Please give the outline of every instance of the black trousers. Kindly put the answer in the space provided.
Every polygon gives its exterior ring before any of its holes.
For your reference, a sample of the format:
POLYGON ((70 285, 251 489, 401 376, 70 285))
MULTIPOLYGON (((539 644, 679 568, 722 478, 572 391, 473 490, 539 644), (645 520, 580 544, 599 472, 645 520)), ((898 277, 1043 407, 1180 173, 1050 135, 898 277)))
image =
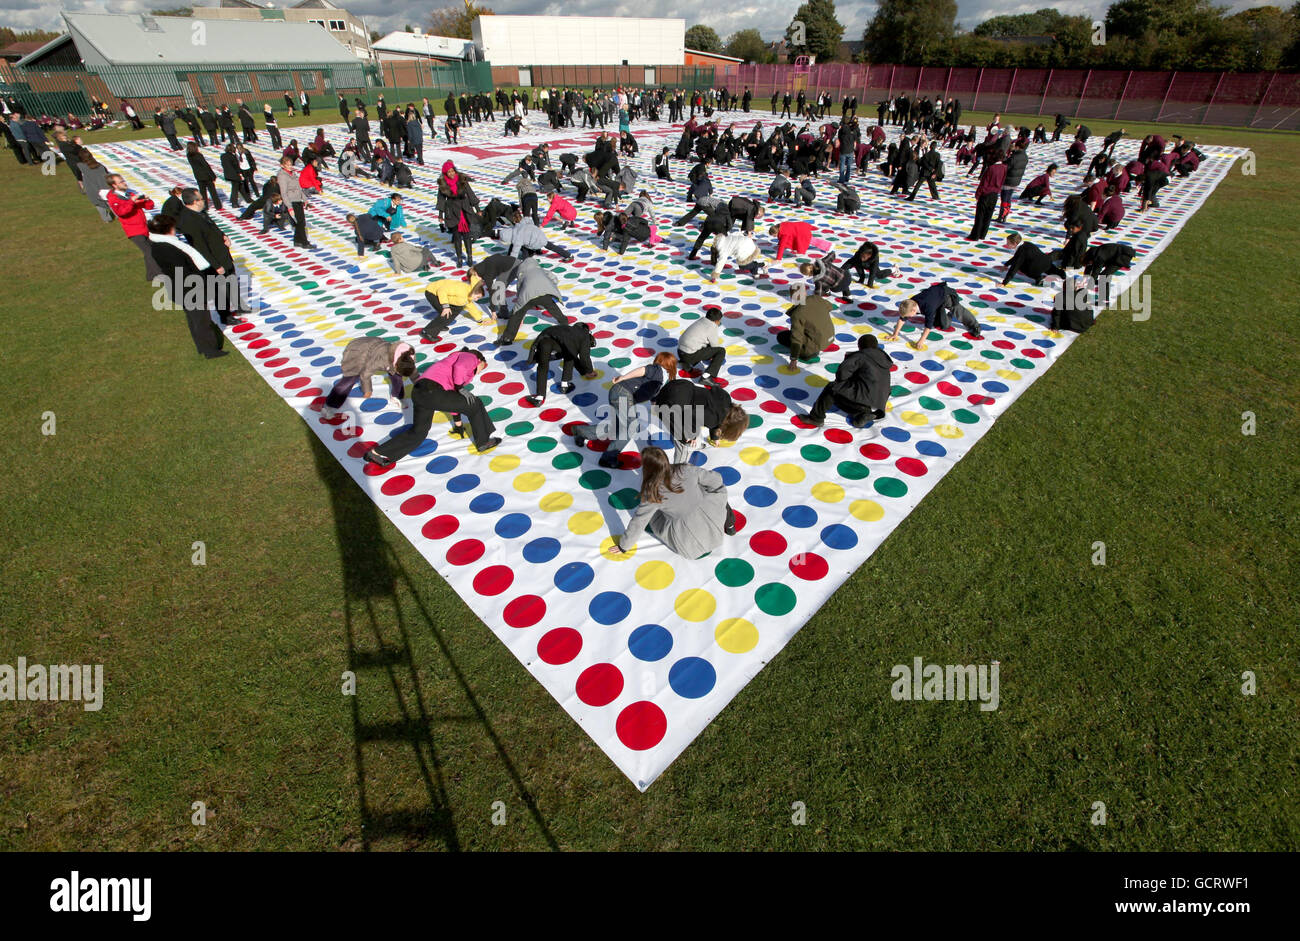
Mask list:
POLYGON ((559 307, 555 297, 548 295, 542 295, 515 306, 500 339, 502 345, 513 343, 517 336, 518 331, 527 313, 531 310, 542 310, 549 314, 559 325, 564 326, 568 324, 568 320, 559 307))
POLYGON ((540 227, 541 224, 538 212, 538 198, 536 193, 525 193, 520 196, 520 207, 523 214, 531 216, 535 224, 540 227))
POLYGON ((196 186, 200 193, 206 200, 214 205, 216 209, 220 210, 223 204, 215 186, 215 181, 210 179, 203 181, 196 181, 196 186))
POLYGON ((294 221, 294 245, 300 247, 305 247, 309 244, 307 233, 307 229, 304 205, 302 202, 295 202, 290 205, 294 221))
POLYGON ((171 134, 164 134, 169 143, 170 149, 175 150, 181 150, 182 148, 174 130, 171 134))
POLYGON ((543 398, 546 393, 547 381, 549 377, 549 368, 553 355, 560 355, 562 359, 562 383, 571 383, 576 360, 565 357, 556 349, 548 344, 542 347, 536 354, 537 373, 536 378, 536 397, 543 398))
POLYGON ((908 197, 909 200, 915 200, 916 196, 923 184, 928 184, 929 191, 933 200, 938 200, 938 192, 936 183, 933 177, 925 177, 918 180, 908 197))
POLYGON ((971 239, 985 239, 997 207, 999 192, 985 194, 977 199, 973 224, 970 234, 971 239))
POLYGON ((464 312, 465 308, 447 304, 450 313, 444 316, 441 312, 442 305, 438 298, 427 290, 425 294, 426 299, 437 313, 420 332, 428 338, 436 339, 464 312))
POLYGON ((212 321, 206 306, 192 306, 187 305, 184 309, 188 328, 198 353, 209 356, 221 350, 224 344, 224 336, 212 321))
POLYGON ((474 264, 473 255, 473 240, 469 233, 453 232, 452 237, 453 248, 457 257, 457 267, 464 267, 467 263, 470 267, 474 264))
POLYGON ((238 208, 241 204, 241 196, 243 189, 243 182, 242 177, 240 179, 229 181, 231 186, 231 190, 229 199, 233 208, 238 208))
POLYGON ((680 366, 688 369, 703 361, 708 360, 706 371, 710 377, 717 378, 725 358, 725 348, 714 346, 705 346, 692 353, 678 353, 678 361, 680 366))
POLYGON ((282 139, 277 125, 269 125, 266 129, 270 136, 271 145, 274 149, 279 150, 283 149, 282 139))
POLYGON ((837 407, 846 412, 851 418, 866 417, 871 417, 871 411, 864 408, 859 404, 837 394, 833 383, 823 388, 807 417, 812 422, 823 422, 830 407, 837 407))
POLYGON ((374 449, 384 460, 397 461, 411 453, 427 438, 435 412, 441 411, 451 416, 458 416, 469 419, 472 437, 476 447, 482 448, 492 436, 495 427, 481 401, 467 392, 449 391, 430 379, 420 379, 415 383, 412 391, 413 423, 411 427, 397 434, 374 449))

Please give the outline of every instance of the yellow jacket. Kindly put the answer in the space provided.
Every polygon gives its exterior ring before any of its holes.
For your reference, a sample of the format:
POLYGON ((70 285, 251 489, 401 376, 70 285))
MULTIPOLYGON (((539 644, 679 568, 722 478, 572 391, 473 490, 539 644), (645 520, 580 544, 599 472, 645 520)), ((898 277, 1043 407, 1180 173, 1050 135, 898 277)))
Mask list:
POLYGON ((433 282, 425 293, 432 307, 438 310, 443 306, 464 308, 475 319, 482 322, 484 315, 480 309, 470 298, 470 294, 481 283, 481 279, 472 273, 470 283, 455 279, 444 279, 433 282))

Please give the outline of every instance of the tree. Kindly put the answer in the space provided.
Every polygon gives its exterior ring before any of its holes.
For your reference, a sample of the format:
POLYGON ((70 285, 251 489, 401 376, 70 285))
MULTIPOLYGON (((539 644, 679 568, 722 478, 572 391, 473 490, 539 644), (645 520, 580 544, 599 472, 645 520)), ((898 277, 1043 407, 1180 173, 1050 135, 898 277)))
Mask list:
POLYGON ((712 28, 702 24, 696 24, 685 31, 685 48, 702 52, 721 53, 723 47, 719 36, 712 28))
POLYGON ((956 0, 880 0, 876 14, 865 29, 863 36, 865 61, 900 64, 925 64, 924 60, 949 44, 954 36, 957 7, 956 0))
POLYGON ((817 62, 829 62, 837 57, 844 29, 838 21, 833 0, 810 0, 799 7, 785 33, 785 38, 793 56, 804 54, 815 56, 817 62))
POLYGON ((771 60, 769 45, 762 38, 760 32, 756 29, 746 29, 735 32, 729 37, 724 50, 726 55, 746 60, 747 62, 766 63, 771 60))
POLYGON ((155 9, 150 11, 151 15, 158 16, 192 17, 194 10, 190 7, 179 7, 167 9, 155 9))
POLYGON ((1288 12, 1274 6, 1264 6, 1246 10, 1228 17, 1226 22, 1240 31, 1240 39, 1244 43, 1243 56, 1245 70, 1273 70, 1283 67, 1285 55, 1297 38, 1296 19, 1293 12, 1288 12))
POLYGON ((433 35, 472 40, 472 24, 474 19, 480 16, 495 15, 492 9, 475 4, 470 0, 462 6, 454 6, 437 9, 430 14, 429 29, 433 35))

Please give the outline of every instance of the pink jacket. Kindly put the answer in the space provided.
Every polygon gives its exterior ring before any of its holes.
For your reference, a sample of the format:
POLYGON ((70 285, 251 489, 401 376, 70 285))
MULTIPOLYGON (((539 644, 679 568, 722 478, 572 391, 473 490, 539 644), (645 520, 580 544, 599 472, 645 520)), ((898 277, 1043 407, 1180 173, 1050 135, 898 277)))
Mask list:
POLYGON ((548 210, 542 221, 542 226, 547 225, 557 212, 567 222, 574 222, 578 214, 573 204, 562 196, 556 195, 551 202, 548 210))
POLYGON ((468 382, 474 377, 480 361, 476 355, 470 352, 461 351, 449 355, 433 364, 421 374, 420 379, 429 379, 448 391, 454 391, 468 382))

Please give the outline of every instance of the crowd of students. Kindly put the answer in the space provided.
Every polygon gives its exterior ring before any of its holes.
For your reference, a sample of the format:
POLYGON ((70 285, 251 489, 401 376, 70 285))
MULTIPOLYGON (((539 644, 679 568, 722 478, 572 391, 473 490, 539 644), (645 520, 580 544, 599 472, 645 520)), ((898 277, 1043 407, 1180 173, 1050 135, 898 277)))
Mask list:
MULTIPOLYGON (((876 244, 866 240, 842 260, 811 223, 797 218, 766 226, 768 206, 814 204, 819 173, 834 173, 835 212, 855 214, 861 203, 853 184, 881 174, 893 193, 913 200, 923 184, 937 201, 945 166, 941 148, 957 149, 957 162, 980 170, 970 239, 984 239, 992 225, 1006 225, 1033 148, 1046 131, 1004 128, 996 115, 982 138, 960 128, 957 101, 895 101, 877 106, 878 124, 863 134, 853 97, 843 100, 840 119, 817 128, 785 122, 766 132, 761 122, 743 134, 709 117, 737 104, 734 94, 695 95, 675 150, 666 147, 651 161, 658 179, 671 182, 680 162, 687 210, 673 225, 700 220, 688 262, 708 243, 713 282, 732 264, 757 282, 769 265, 762 243, 770 239, 778 263, 788 251, 801 258, 784 329, 774 339, 790 370, 822 356, 835 341, 834 299, 851 304, 855 277, 868 288, 892 276, 876 244), (772 179, 766 194, 715 194, 709 168, 742 160, 772 179), (903 128, 897 141, 886 144, 885 119, 903 128)), ((579 203, 596 199, 595 236, 606 251, 661 244, 660 211, 627 157, 636 153, 630 118, 656 120, 660 107, 679 117, 688 104, 681 93, 616 91, 588 96, 549 93, 536 103, 563 126, 575 110, 613 109, 621 124, 619 134, 601 131, 588 153, 551 155, 548 143, 536 144, 500 183, 514 188, 517 200, 480 199, 471 177, 446 160, 437 175, 435 206, 455 259, 455 272, 427 284, 430 316, 419 337, 433 344, 463 315, 488 331, 503 320, 496 348, 510 347, 529 313, 554 322, 536 332, 524 365, 534 373, 530 406, 576 391, 575 374, 594 381, 592 328, 565 315, 563 279, 541 264, 540 255, 569 259, 568 249, 548 239, 546 226, 574 227, 579 203), (495 250, 474 259, 478 240, 488 240, 495 250)), ((99 164, 81 139, 56 128, 58 153, 104 220, 116 219, 144 257, 147 278, 164 287, 186 316, 196 350, 211 359, 225 354, 220 324, 239 323, 247 316, 246 294, 226 236, 209 212, 223 208, 215 170, 203 150, 217 145, 232 209, 248 203, 239 219, 262 213, 262 235, 292 227, 294 245, 309 250, 305 204, 327 185, 326 159, 337 156, 340 177, 368 174, 397 188, 414 184, 404 159, 423 163, 423 121, 435 133, 429 100, 390 111, 379 96, 380 140, 371 144, 368 108, 340 99, 340 113, 352 135, 337 155, 321 129, 309 145, 283 147, 269 104, 262 111, 279 167, 257 190, 258 164, 245 144, 258 141, 248 106, 182 115, 193 135, 184 147, 195 185, 173 187, 162 207, 99 164)), ((736 527, 721 476, 690 463, 692 450, 740 438, 750 418, 725 388, 725 311, 713 304, 685 329, 674 346, 616 377, 608 389, 609 420, 575 430, 575 442, 601 450, 600 466, 620 470, 629 442, 650 437, 637 409, 646 408, 674 445, 673 457, 648 444, 640 448, 641 504, 614 550, 630 549, 647 525, 673 550, 693 558, 714 548, 736 527)), ((1123 226, 1125 195, 1136 194, 1140 211, 1159 206, 1158 195, 1171 175, 1194 173, 1203 155, 1190 142, 1150 135, 1126 165, 1112 156, 1123 131, 1108 136, 1089 167, 1083 191, 1064 199, 1062 247, 1047 252, 1010 230, 1003 237, 1009 256, 1003 284, 1023 275, 1041 286, 1047 277, 1109 276, 1132 263, 1134 250, 1123 242, 1089 245, 1090 235, 1123 226)), ((359 338, 344 349, 341 374, 323 403, 328 418, 357 386, 369 397, 373 375, 387 375, 393 402, 403 403, 404 381, 411 380, 412 425, 366 451, 364 461, 388 468, 423 443, 438 411, 453 417, 451 431, 487 454, 503 442, 472 384, 488 363, 483 350, 465 346, 418 369, 415 341, 359 338)), ((884 348, 915 317, 923 327, 913 345, 924 350, 927 332, 958 322, 977 341, 982 327, 949 284, 940 280, 899 303, 892 335, 859 337, 803 419, 818 428, 836 408, 858 429, 885 417, 893 362, 884 348)), ((346 218, 359 255, 386 246, 394 270, 415 273, 440 267, 432 245, 408 236, 404 194, 394 191, 346 218)), ((445 121, 496 120, 491 98, 482 94, 444 102, 445 121)), ((19 161, 42 160, 44 133, 35 141, 22 114, 9 123, 19 161)), ((1058 166, 1052 163, 1019 192, 1019 199, 1039 204, 1051 197, 1058 166)), ((811 123, 830 110, 831 96, 797 94, 796 113, 811 123)), ((527 114, 527 96, 497 93, 496 103, 508 121, 527 114)), ((180 150, 172 116, 159 111, 158 124, 173 149, 180 150)), ((1080 124, 1070 149, 1085 151, 1091 133, 1080 124)))

